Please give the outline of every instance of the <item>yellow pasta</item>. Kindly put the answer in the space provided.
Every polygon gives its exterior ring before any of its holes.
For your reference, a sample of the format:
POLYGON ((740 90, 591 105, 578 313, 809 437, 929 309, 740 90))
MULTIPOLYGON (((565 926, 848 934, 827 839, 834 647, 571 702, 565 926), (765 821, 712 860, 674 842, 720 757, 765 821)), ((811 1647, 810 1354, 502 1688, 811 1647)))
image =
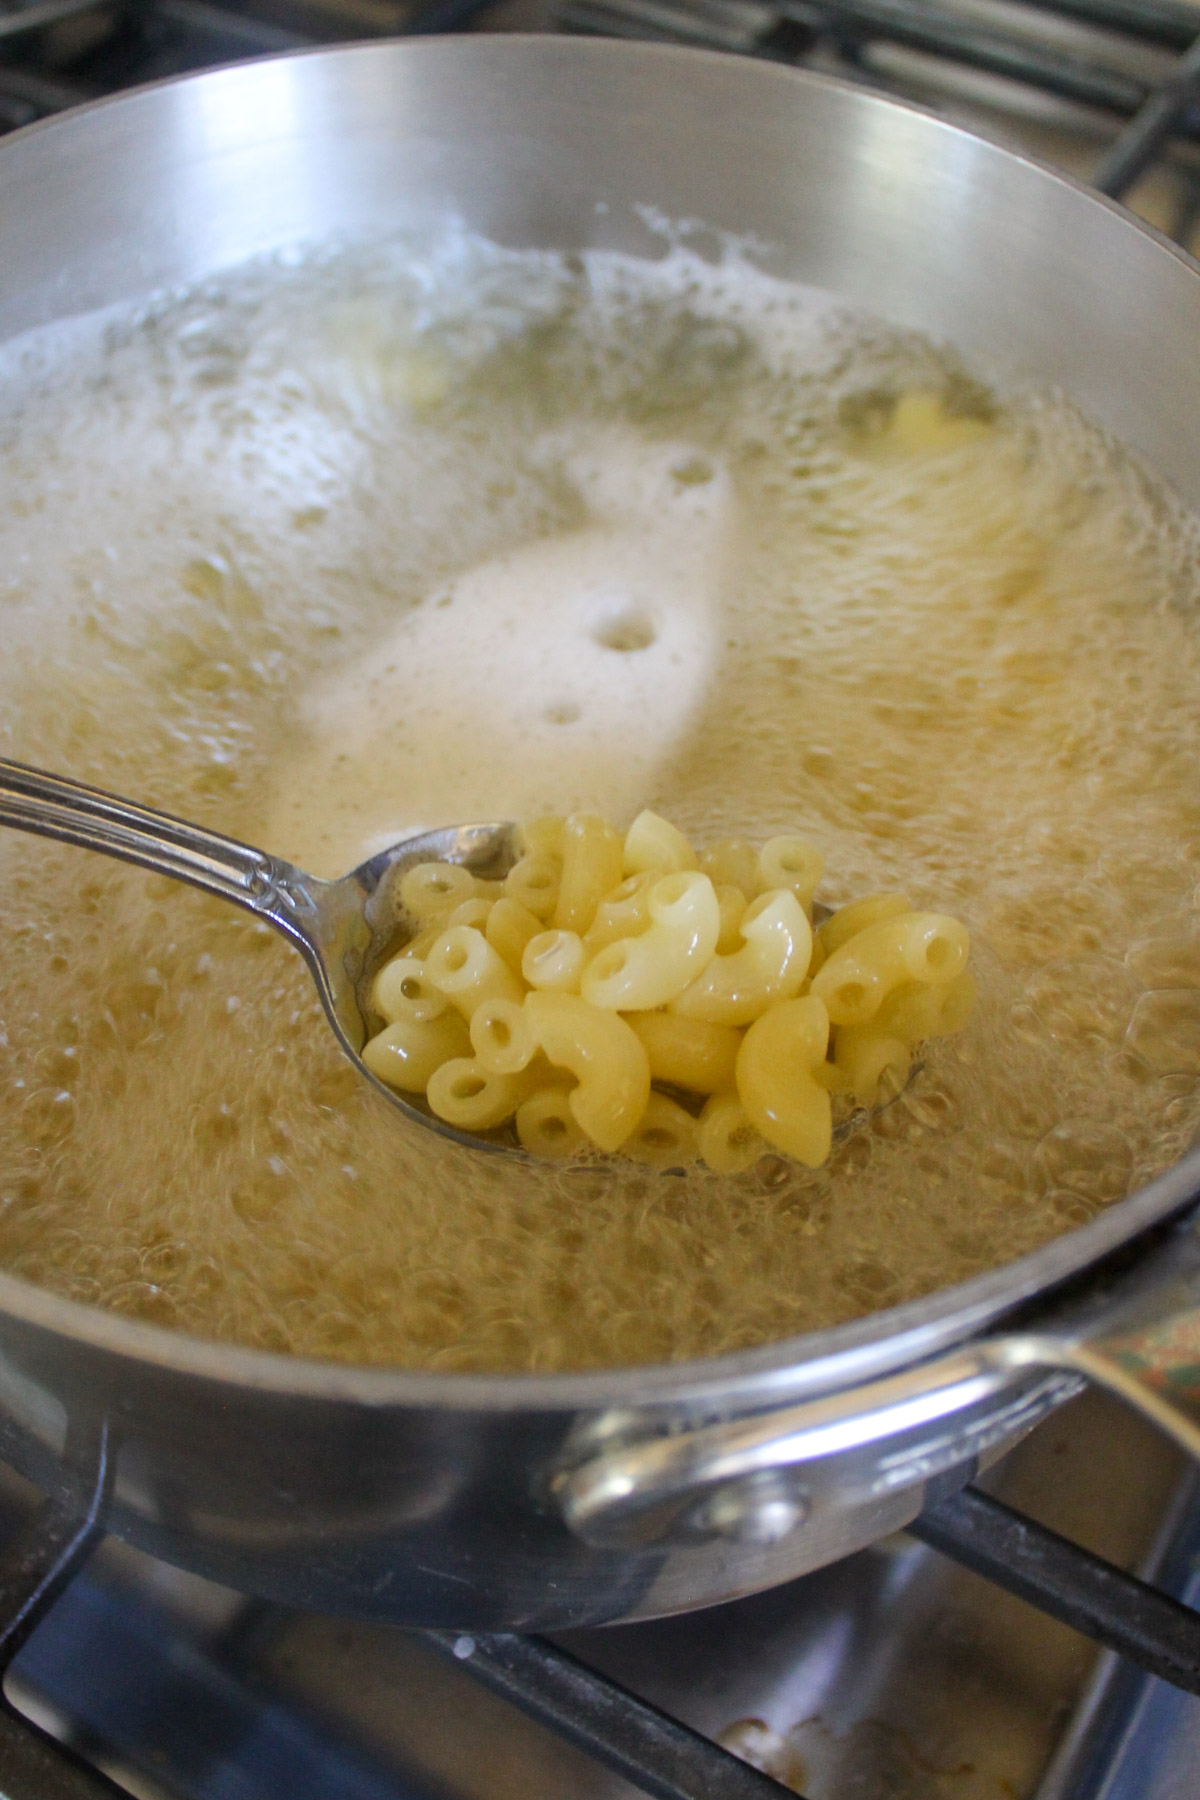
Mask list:
POLYGON ((474 896, 453 907, 446 917, 445 922, 446 928, 461 925, 467 925, 481 931, 486 931, 486 923, 494 904, 493 900, 474 896))
POLYGON ((444 862, 428 862, 414 865, 400 877, 399 896, 404 909, 420 926, 445 915, 453 906, 475 895, 475 879, 465 867, 444 862))
POLYGON ((641 935, 621 939, 600 952, 584 969, 580 992, 593 1007, 615 1010, 651 1010, 677 997, 714 953, 720 928, 720 910, 711 881, 697 870, 663 876, 651 886, 646 899, 650 922, 641 935))
POLYGON ((639 934, 649 923, 648 900, 649 891, 658 877, 654 871, 647 871, 628 877, 601 900, 593 920, 583 940, 591 956, 622 938, 639 934))
POLYGON ((698 1122, 698 1146, 701 1158, 709 1168, 720 1174, 735 1174, 752 1167, 770 1147, 756 1129, 736 1091, 713 1093, 705 1104, 698 1122))
POLYGON ((747 1025, 775 1002, 797 996, 807 976, 812 947, 812 931, 799 899, 787 888, 763 894, 746 909, 739 927, 743 947, 727 956, 715 955, 703 971, 671 1003, 671 1010, 682 1015, 728 1025, 747 1025))
POLYGON ((570 1105, 570 1089, 564 1084, 542 1087, 519 1105, 515 1114, 515 1126, 519 1144, 531 1154, 556 1159, 568 1159, 590 1148, 590 1141, 575 1117, 570 1105))
POLYGON ((736 887, 748 899, 755 898, 761 887, 759 855, 753 846, 744 840, 731 838, 719 841, 699 853, 698 866, 709 876, 718 892, 725 886, 736 887))
POLYGON ((431 947, 425 959, 426 974, 435 987, 468 1018, 483 1000, 498 996, 520 1002, 524 991, 520 982, 479 930, 468 926, 456 926, 442 933, 431 947))
POLYGON ((873 1021, 867 1024, 840 1026, 834 1030, 834 1065, 846 1078, 845 1090, 851 1093, 860 1105, 872 1105, 877 1100, 884 1077, 889 1077, 896 1091, 903 1086, 911 1066, 911 1054, 907 1043, 873 1021))
POLYGON ((652 870, 661 874, 694 870, 697 866, 697 858, 685 835, 669 822, 647 809, 639 814, 626 834, 623 859, 625 874, 633 874, 652 870))
POLYGON ((576 931, 559 929, 540 933, 529 941, 524 950, 521 968, 522 976, 530 987, 543 990, 570 993, 579 991, 581 977, 587 958, 583 943, 576 931))
POLYGON ((616 1151, 641 1121, 650 1095, 650 1071, 646 1051, 628 1023, 614 1013, 597 1009, 578 996, 531 992, 524 1007, 538 1044, 551 1062, 575 1075, 578 1085, 569 1092, 570 1111, 590 1140, 602 1150, 616 1151))
POLYGON ((372 1002, 377 1012, 389 1023, 398 1020, 432 1020, 444 1012, 450 1003, 428 978, 423 958, 408 953, 391 959, 378 973, 372 991, 372 1002))
POLYGON ((590 926, 601 899, 621 882, 623 873, 623 845, 620 836, 608 822, 592 815, 576 814, 565 819, 559 838, 562 872, 553 918, 555 927, 581 934, 590 926))
POLYGON ((475 1132, 493 1129, 512 1117, 525 1091, 519 1076, 498 1074, 488 1071, 473 1056, 448 1060, 430 1078, 427 1088, 427 1097, 431 1110, 442 1120, 463 1130, 475 1132))
POLYGON ((563 832, 566 821, 561 815, 543 815, 525 823, 521 829, 524 852, 555 858, 559 858, 563 832))
POLYGON ((824 860, 820 853, 803 839, 793 836, 777 836, 767 841, 759 855, 760 888, 767 890, 781 888, 789 889, 807 910, 811 911, 813 895, 824 869, 824 860))
POLYGON ((680 1105, 665 1095, 651 1091, 641 1121, 620 1148, 623 1155, 655 1167, 685 1166, 696 1161, 698 1156, 698 1122, 680 1105))
POLYGON ((681 1017, 667 1012, 631 1013, 629 1022, 648 1054, 652 1079, 699 1094, 711 1094, 722 1088, 733 1088, 736 1060, 741 1040, 740 1034, 730 1027, 702 1020, 681 1017))
POLYGON ((556 859, 542 852, 530 852, 520 859, 505 878, 505 894, 520 904, 544 923, 550 919, 556 907, 562 866, 556 859))
POLYGON ((523 1005, 502 996, 495 996, 480 1003, 471 1016, 469 1029, 470 1043, 480 1064, 491 1073, 517 1074, 529 1066, 539 1047, 523 1005))
POLYGON ((898 893, 884 892, 864 897, 838 909, 819 926, 816 936, 825 958, 866 928, 882 921, 914 910, 906 896, 898 893))
POLYGON ((737 1061, 737 1093, 753 1126, 774 1148, 814 1168, 828 1159, 832 1137, 832 1114, 830 1094, 814 1075, 824 1062, 829 1037, 829 1016, 821 1001, 811 995, 780 1003, 754 1022, 746 1032, 737 1061))
POLYGON ((747 905, 747 896, 743 889, 732 885, 723 884, 715 887, 720 914, 720 926, 716 948, 718 955, 727 955, 739 948, 742 942, 740 927, 747 905))
POLYGON ((910 980, 938 984, 951 981, 965 966, 970 942, 965 926, 944 914, 913 912, 883 920, 861 931, 830 955, 813 980, 812 992, 824 1001, 833 1024, 861 1024, 872 1018, 890 992, 910 980))
POLYGON ((471 1044, 466 1022, 457 1011, 450 1010, 435 1019, 404 1019, 393 1021, 366 1043, 361 1057, 369 1070, 388 1085, 410 1093, 423 1093, 436 1071, 449 1060, 469 1053, 471 1044))
POLYGON ((502 957, 514 974, 520 974, 524 950, 529 941, 543 929, 542 921, 519 902, 504 895, 496 901, 488 915, 484 931, 488 942, 502 957))
POLYGON ((965 969, 949 982, 938 985, 907 984, 893 991, 882 1005, 873 1024, 910 1046, 927 1039, 952 1035, 964 1027, 974 1005, 976 990, 974 979, 969 970, 965 969))
POLYGON ((529 1154, 564 1159, 591 1149, 668 1169, 699 1160, 729 1176, 753 1165, 769 1147, 816 1167, 829 1154, 833 1104, 873 1106, 907 1080, 916 1044, 962 1029, 975 999, 965 927, 945 915, 914 911, 904 895, 880 892, 843 906, 813 931, 809 916, 822 858, 802 837, 777 836, 760 850, 731 837, 696 855, 686 837, 667 821, 643 811, 623 839, 607 821, 591 815, 545 816, 522 828, 523 855, 503 881, 484 880, 450 864, 422 864, 402 877, 402 894, 414 935, 375 976, 370 1003, 383 1022, 362 1053, 368 1068, 384 1082, 424 1099, 434 1115, 466 1133, 508 1130, 529 1154))

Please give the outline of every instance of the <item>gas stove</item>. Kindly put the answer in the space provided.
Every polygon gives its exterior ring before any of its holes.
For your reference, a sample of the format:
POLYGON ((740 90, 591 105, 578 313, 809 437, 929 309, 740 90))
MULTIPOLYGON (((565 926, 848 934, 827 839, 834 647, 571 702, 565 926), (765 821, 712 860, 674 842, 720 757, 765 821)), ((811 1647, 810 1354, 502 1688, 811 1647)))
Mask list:
MULTIPOLYGON (((0 1667, 10 1664, 0 1723, 0 1788, 10 1800, 93 1800, 123 1794, 170 1800, 614 1800, 646 1792, 677 1800, 763 1800, 786 1791, 829 1800, 1196 1800, 1200 1779, 1200 1619, 1187 1609, 1200 1604, 1200 1479, 1164 1441, 1106 1397, 1087 1393, 1060 1410, 975 1489, 940 1497, 908 1533, 767 1594, 671 1620, 540 1639, 406 1631, 288 1612, 171 1569, 101 1535, 104 1457, 98 1455, 94 1495, 67 1516, 0 1471, 0 1667)), ((448 30, 566 30, 681 42, 820 68, 909 99, 1103 187, 1192 249, 1200 243, 1200 9, 1186 0, 1063 0, 1030 6, 992 0, 254 0, 0 0, 0 133, 145 80, 306 44, 448 30)))
POLYGON ((97 1537, 93 1523, 35 1511, 14 1477, 0 1487, 0 1523, 10 1548, 0 1559, 0 1657, 24 1637, 6 1683, 13 1712, 0 1712, 0 1786, 9 1800, 101 1800, 121 1793, 159 1800, 629 1800, 640 1792, 677 1800, 767 1800, 790 1791, 817 1800, 1194 1800, 1200 1757, 1200 1701, 966 1569, 999 1551, 1002 1579, 1070 1617, 1072 1610, 1141 1658, 1200 1690, 1200 1618, 1165 1596, 1200 1600, 1200 1483, 1171 1448, 1112 1400, 1086 1393, 1018 1447, 982 1490, 946 1498, 905 1534, 783 1587, 698 1614, 547 1639, 410 1631, 324 1618, 249 1599, 97 1537), (1153 1589, 1128 1580, 1114 1564, 1151 1576, 1153 1589), (949 1542, 954 1561, 919 1538, 949 1542))

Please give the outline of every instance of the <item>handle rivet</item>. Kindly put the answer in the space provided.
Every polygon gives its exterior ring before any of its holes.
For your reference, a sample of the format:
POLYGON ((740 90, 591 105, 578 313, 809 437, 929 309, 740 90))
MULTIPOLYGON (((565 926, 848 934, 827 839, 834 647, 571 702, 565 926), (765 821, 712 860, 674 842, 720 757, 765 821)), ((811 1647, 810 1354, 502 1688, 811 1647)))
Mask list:
POLYGON ((810 1511, 808 1496, 776 1471, 768 1470, 737 1478, 721 1485, 691 1509, 688 1518, 689 1529, 701 1536, 713 1536, 744 1544, 772 1544, 782 1540, 803 1524, 810 1511))

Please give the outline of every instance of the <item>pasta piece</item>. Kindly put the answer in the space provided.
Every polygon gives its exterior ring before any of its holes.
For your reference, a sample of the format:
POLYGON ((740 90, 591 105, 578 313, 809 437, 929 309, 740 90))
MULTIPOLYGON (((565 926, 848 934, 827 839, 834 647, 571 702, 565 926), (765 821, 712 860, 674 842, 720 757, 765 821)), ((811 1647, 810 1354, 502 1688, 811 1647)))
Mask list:
POLYGON ((824 1062, 829 1033, 829 1016, 821 1000, 811 995, 781 1002, 748 1028, 739 1053, 736 1070, 738 1095, 754 1128, 776 1149, 811 1167, 818 1167, 828 1159, 832 1138, 832 1114, 830 1094, 814 1075, 824 1062))
POLYGON ((477 875, 475 879, 475 888, 477 897, 483 900, 494 902, 500 899, 504 893, 504 878, 481 877, 477 875))
POLYGON ((557 860, 539 852, 531 852, 520 859, 509 872, 505 879, 505 894, 533 913, 543 924, 550 919, 556 907, 561 868, 557 860))
POLYGON ((458 925, 442 933, 429 951, 424 963, 428 979, 469 1019, 482 1000, 500 996, 520 1003, 525 993, 522 984, 478 929, 458 925))
POLYGON ((871 1020, 890 991, 907 982, 947 983, 963 970, 967 957, 970 937, 962 923, 945 915, 916 912, 884 920, 861 931, 831 955, 813 979, 812 992, 823 1000, 834 1024, 858 1024, 871 1020))
POLYGON ((552 1063, 568 1069, 578 1080, 568 1097, 571 1112, 591 1141, 604 1151, 616 1151, 638 1124, 649 1100, 650 1074, 647 1053, 629 1024, 614 1013, 599 1010, 577 996, 534 991, 526 999, 525 1012, 541 1049, 552 1063))
POLYGON ((797 996, 806 979, 812 947, 812 931, 800 901, 789 889, 778 889, 762 895, 748 906, 739 926, 743 947, 728 956, 715 955, 710 963, 670 1004, 670 1010, 683 1016, 731 1026, 748 1024, 777 1002, 797 996))
POLYGON ((493 1073, 517 1074, 528 1066, 537 1052, 537 1041, 522 1005, 498 995, 480 1002, 470 1018, 470 1043, 481 1066, 493 1073))
POLYGON ((652 1091, 640 1123, 621 1146, 622 1155, 657 1168, 683 1167, 696 1161, 698 1156, 698 1139, 697 1122, 685 1109, 666 1096, 652 1091))
POLYGON ((737 886, 721 885, 715 889, 720 911, 720 927, 716 949, 718 954, 727 955, 739 948, 742 942, 740 927, 747 905, 746 893, 737 886))
POLYGON ((833 1096, 846 1097, 851 1096, 851 1084, 848 1075, 831 1061, 826 1060, 814 1073, 814 1079, 833 1096))
POLYGON ((661 874, 696 870, 697 858, 684 834, 676 827, 649 810, 644 810, 634 821, 625 837, 623 863, 626 874, 655 871, 661 874))
POLYGON ((445 914, 439 919, 418 933, 405 944, 403 954, 422 960, 445 928, 445 914))
POLYGON ((908 984, 893 991, 883 1003, 873 1023, 910 1046, 925 1040, 952 1035, 963 1028, 972 1010, 976 996, 976 985, 969 970, 964 970, 950 982, 936 986, 908 984))
POLYGON ((749 899, 756 897, 761 885, 758 853, 751 844, 743 840, 731 838, 721 840, 699 853, 699 867, 708 874, 718 892, 722 886, 736 887, 749 899))
POLYGON ((567 1159, 591 1147, 590 1141, 574 1116, 570 1106, 570 1089, 564 1085, 553 1085, 538 1089, 517 1108, 515 1122, 519 1143, 532 1154, 555 1159, 567 1159))
POLYGON ((911 1054, 907 1044, 900 1038, 872 1023, 837 1027, 834 1032, 834 1065, 846 1078, 846 1089, 860 1105, 871 1106, 877 1101, 884 1076, 889 1076, 896 1092, 904 1086, 911 1066, 911 1054))
POLYGON ((795 895, 807 912, 811 913, 813 895, 824 869, 824 859, 815 848, 799 837, 786 835, 773 837, 764 845, 759 855, 760 887, 765 890, 788 889, 795 895))
POLYGON ((956 451, 986 435, 990 428, 985 420, 948 413, 941 395, 930 391, 912 389, 901 394, 895 404, 887 435, 898 448, 915 453, 956 451))
POLYGON ((708 1167, 718 1174, 738 1174, 753 1166, 769 1149, 767 1142, 756 1129, 736 1092, 714 1093, 705 1104, 698 1123, 698 1143, 701 1157, 708 1167))
POLYGON ((371 996, 374 1009, 389 1023, 399 1020, 431 1020, 443 1013, 449 1004, 446 998, 427 977, 424 960, 405 951, 385 964, 376 977, 371 996))
POLYGON ((449 1010, 435 1019, 402 1019, 391 1022, 363 1047, 362 1060, 371 1073, 390 1086, 411 1093, 423 1093, 436 1071, 450 1059, 465 1055, 471 1047, 466 1023, 457 1011, 449 1010))
POLYGON ((555 927, 581 934, 591 925, 600 900, 622 881, 623 846, 619 834, 605 819, 585 814, 574 814, 565 821, 561 834, 562 873, 553 919, 555 927))
POLYGON ((720 914, 715 892, 708 877, 694 870, 668 875, 657 880, 649 889, 646 901, 651 923, 640 936, 622 939, 602 950, 584 969, 580 990, 585 1000, 594 1007, 612 1010, 652 1010, 675 998, 714 953, 720 926, 720 914))
POLYGON ((403 873, 399 882, 399 897, 406 912, 422 927, 445 914, 458 903, 474 896, 475 888, 474 878, 464 866, 450 863, 432 861, 414 865, 403 873))
POLYGON ((426 1093, 431 1110, 444 1121, 466 1131, 482 1131, 494 1128, 513 1116, 524 1092, 524 1086, 519 1076, 496 1074, 485 1070, 474 1057, 458 1057, 443 1063, 430 1078, 426 1093))
POLYGON ((913 911, 910 901, 902 893, 882 892, 864 897, 838 909, 819 926, 817 933, 818 942, 826 958, 860 932, 868 927, 887 919, 913 911))
POLYGON ((529 987, 559 992, 579 992, 581 974, 588 958, 582 941, 576 932, 569 930, 555 930, 540 933, 528 942, 522 957, 522 974, 529 987))
POLYGON ((484 930, 488 942, 502 957, 514 974, 520 973, 524 950, 529 941, 542 930, 542 921, 525 907, 510 897, 505 896, 497 900, 489 913, 484 930))
POLYGON ((467 925, 484 932, 494 901, 475 896, 462 902, 453 908, 447 916, 445 922, 446 928, 461 925, 467 925))
POLYGON ((628 1021, 646 1049, 653 1079, 697 1093, 709 1094, 734 1085, 736 1060, 741 1041, 741 1034, 730 1027, 662 1012, 632 1013, 628 1021))
POLYGON ((584 938, 585 946, 591 956, 622 938, 640 934, 649 925, 648 894, 658 877, 652 870, 628 877, 603 898, 584 938))
POLYGON ((566 821, 562 815, 543 815, 525 823, 520 829, 525 852, 557 859, 560 855, 563 831, 566 821))

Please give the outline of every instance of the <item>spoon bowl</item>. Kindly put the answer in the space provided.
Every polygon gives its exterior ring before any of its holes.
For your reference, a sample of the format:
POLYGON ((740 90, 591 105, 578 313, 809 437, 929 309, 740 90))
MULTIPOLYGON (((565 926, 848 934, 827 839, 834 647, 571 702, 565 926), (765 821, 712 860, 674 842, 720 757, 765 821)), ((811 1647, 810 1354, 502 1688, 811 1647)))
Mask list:
MULTIPOLYGON (((407 913, 400 896, 401 877, 422 862, 455 862, 482 878, 501 879, 521 856, 520 828, 513 822, 447 826, 399 840, 335 881, 316 877, 287 861, 225 835, 59 775, 0 758, 0 824, 107 854, 190 884, 237 904, 273 926, 303 954, 338 1042, 363 1077, 408 1117, 442 1136, 474 1149, 527 1158, 518 1145, 476 1135, 444 1122, 374 1076, 361 1057, 372 1028, 371 988, 381 964, 415 933, 418 923, 407 913)), ((860 1107, 833 1129, 838 1142, 856 1131, 903 1093, 922 1067, 917 1063, 900 1091, 868 1108, 860 1107)), ((817 904, 815 917, 828 916, 828 909, 817 904)))

